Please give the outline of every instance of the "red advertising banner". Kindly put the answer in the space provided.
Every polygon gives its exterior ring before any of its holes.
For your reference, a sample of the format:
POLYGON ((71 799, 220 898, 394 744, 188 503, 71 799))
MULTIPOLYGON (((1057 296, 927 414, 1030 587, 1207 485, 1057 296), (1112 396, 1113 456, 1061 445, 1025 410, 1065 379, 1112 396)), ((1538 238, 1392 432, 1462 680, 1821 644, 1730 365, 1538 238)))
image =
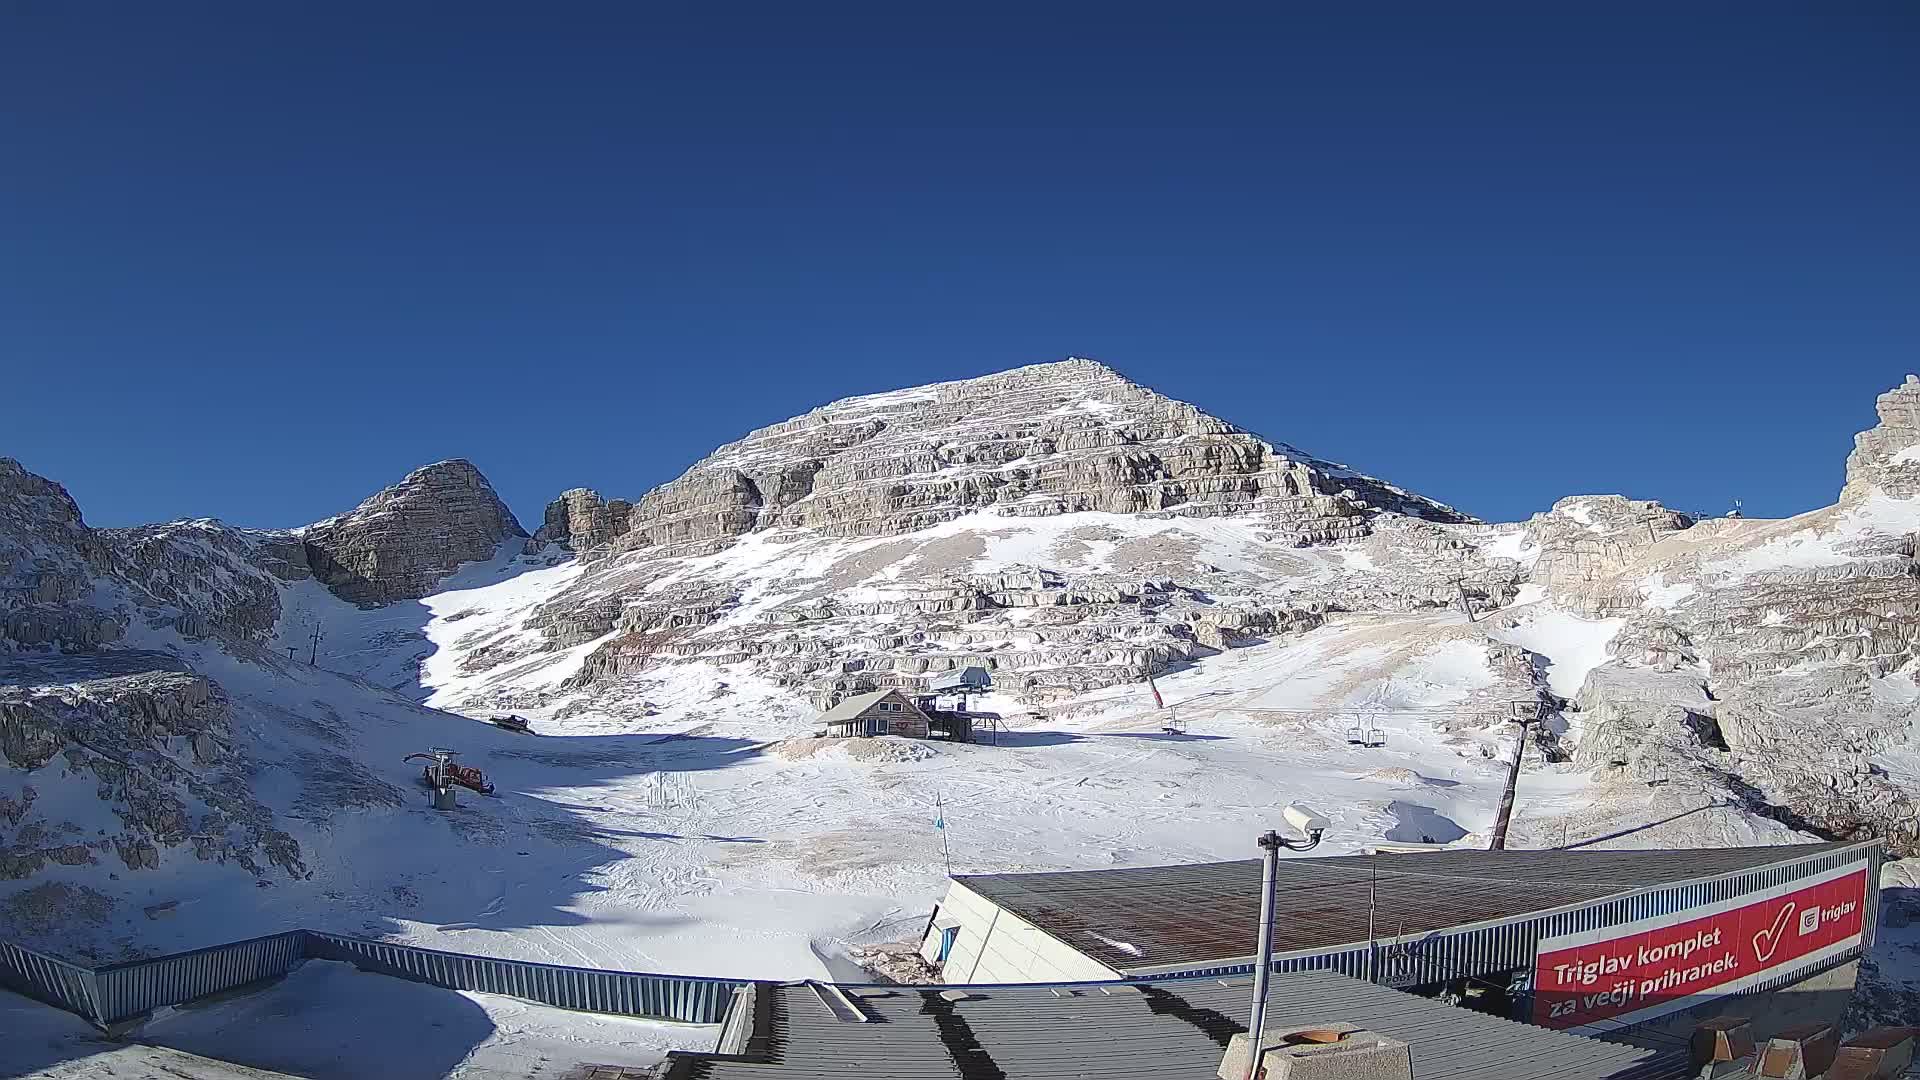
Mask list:
POLYGON ((1864 868, 1835 872, 1820 881, 1762 898, 1744 897, 1682 912, 1663 920, 1651 919, 1611 928, 1544 939, 1539 943, 1534 980, 1534 1023, 1551 1028, 1575 1028, 1603 1021, 1635 1022, 1688 1006, 1693 995, 1731 992, 1824 951, 1839 952, 1859 942, 1865 921, 1867 872, 1864 868))

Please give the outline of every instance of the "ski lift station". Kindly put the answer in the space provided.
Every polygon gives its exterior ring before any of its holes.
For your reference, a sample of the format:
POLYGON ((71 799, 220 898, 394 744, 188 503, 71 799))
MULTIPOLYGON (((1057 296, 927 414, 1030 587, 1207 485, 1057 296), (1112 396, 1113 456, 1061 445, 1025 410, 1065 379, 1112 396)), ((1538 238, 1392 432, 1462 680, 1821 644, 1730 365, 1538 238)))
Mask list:
MULTIPOLYGON (((1756 997, 1740 1010, 1768 1009, 1806 1021, 1838 1022, 1874 928, 1881 850, 1877 842, 1691 850, 1462 850, 1293 859, 1279 863, 1272 952, 1274 972, 1325 970, 1419 994, 1476 999, 1476 1007, 1516 1020, 1593 1035, 1646 1024, 1694 1022, 1738 996, 1756 997), (1621 968, 1618 956, 1656 958, 1621 968)), ((1133 869, 955 876, 926 926, 920 952, 949 984, 1014 984, 1241 976, 1252 971, 1261 892, 1261 862, 1249 860, 1133 869)))

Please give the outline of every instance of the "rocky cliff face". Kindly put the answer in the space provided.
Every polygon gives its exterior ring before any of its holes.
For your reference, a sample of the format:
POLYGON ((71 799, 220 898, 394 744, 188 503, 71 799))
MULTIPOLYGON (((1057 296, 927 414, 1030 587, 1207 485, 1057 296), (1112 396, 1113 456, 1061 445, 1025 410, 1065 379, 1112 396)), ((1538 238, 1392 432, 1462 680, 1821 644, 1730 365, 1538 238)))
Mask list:
POLYGON ((125 631, 125 620, 93 603, 94 578, 109 571, 112 562, 107 548, 84 522, 80 509, 61 486, 31 473, 12 458, 0 458, 0 644, 31 646, 70 644, 85 648, 117 640, 125 631))
POLYGON ((628 532, 631 522, 632 503, 621 499, 605 500, 595 491, 585 488, 567 490, 547 505, 542 525, 529 540, 527 549, 531 554, 549 544, 558 544, 573 552, 587 553, 628 532))
MULTIPOLYGON (((23 879, 53 864, 72 867, 111 863, 129 871, 158 868, 164 848, 184 848, 201 861, 232 862, 258 877, 276 869, 295 876, 305 874, 297 843, 274 824, 273 814, 250 796, 246 782, 248 763, 236 753, 225 696, 207 679, 183 670, 165 670, 169 659, 148 657, 155 670, 53 683, 42 682, 17 666, 8 672, 16 683, 0 687, 0 760, 26 777, 16 793, 0 793, 0 879, 23 879), (76 814, 73 800, 61 792, 77 780, 92 787, 102 814, 76 814)), ((41 679, 57 679, 78 669, 70 663, 37 673, 41 679)))
MULTIPOLYGON (((846 694, 885 685, 916 689, 944 670, 984 665, 1008 698, 1040 709, 1249 643, 1288 639, 1350 613, 1452 608, 1491 613, 1531 598, 1613 630, 1606 661, 1564 705, 1585 731, 1566 748, 1602 774, 1685 789, 1828 836, 1883 832, 1914 846, 1916 639, 1920 629, 1914 530, 1920 529, 1920 384, 1912 380, 1879 398, 1879 425, 1858 437, 1840 505, 1785 522, 1697 518, 1645 500, 1578 495, 1520 525, 1480 526, 1437 504, 1245 433, 1192 407, 1160 397, 1089 361, 1069 362, 836 403, 728 445, 626 509, 579 490, 554 503, 540 537, 586 553, 583 574, 507 630, 474 629, 466 664, 479 702, 563 710, 641 707, 685 669, 752 674, 821 707, 846 694), (546 688, 518 676, 552 662, 572 673, 546 688)), ((1501 646, 1505 614, 1493 621, 1491 651, 1501 646)))
MULTIPOLYGON (((296 574, 300 544, 284 534, 251 533, 206 521, 124 530, 92 530, 66 491, 9 460, 0 460, 0 882, 51 874, 73 876, 96 866, 104 874, 155 870, 170 851, 213 865, 229 864, 256 877, 305 875, 298 845, 249 792, 254 766, 237 746, 225 693, 170 653, 127 646, 135 636, 169 641, 219 636, 239 648, 268 634, 281 614, 269 567, 296 574)), ((107 903, 96 891, 63 883, 67 900, 107 903)), ((0 937, 16 929, 17 903, 0 904, 0 937)))
POLYGON ((1897 499, 1910 499, 1920 495, 1920 424, 1920 377, 1909 375, 1903 384, 1879 396, 1875 405, 1880 423, 1855 437, 1855 446, 1846 463, 1846 483, 1842 498, 1864 496, 1876 491, 1897 499))
MULTIPOLYGON (((466 673, 515 670, 593 643, 561 696, 616 699, 666 667, 737 664, 817 704, 878 685, 916 688, 953 667, 988 666, 1017 701, 1042 704, 1141 678, 1169 664, 1318 625, 1331 599, 1326 556, 1298 552, 1406 523, 1466 523, 1458 511, 1280 444, 1269 443, 1187 404, 1165 398, 1090 360, 1067 360, 959 382, 848 399, 747 435, 630 505, 578 489, 553 502, 531 547, 554 542, 581 553, 586 573, 515 628, 472 640, 466 673)), ((1455 602, 1459 586, 1438 574, 1378 598, 1409 607, 1455 602)), ((1512 597, 1512 567, 1471 589, 1512 597)), ((506 708, 553 700, 514 689, 490 700, 506 708)))
POLYGON ((628 549, 650 547, 682 555, 714 550, 755 529, 800 528, 840 537, 894 536, 983 510, 1010 517, 1040 517, 1087 511, 1204 517, 1252 513, 1270 515, 1276 527, 1310 540, 1360 535, 1367 510, 1387 510, 1445 521, 1468 520, 1453 509, 1250 434, 1191 405, 1166 398, 1092 360, 1072 359, 970 380, 848 399, 758 431, 713 453, 681 477, 641 497, 617 543, 628 549))
POLYGON ((1915 530, 1920 528, 1919 444, 1920 384, 1912 378, 1878 399, 1879 425, 1857 437, 1839 504, 1783 521, 1720 519, 1693 523, 1649 504, 1568 500, 1528 529, 1546 548, 1533 575, 1556 601, 1578 611, 1624 617, 1627 623, 1609 645, 1614 659, 1591 674, 1578 701, 1591 719, 1580 760, 1643 778, 1719 779, 1705 788, 1800 828, 1833 836, 1886 835, 1896 850, 1920 850, 1920 755, 1916 754, 1920 693, 1913 680, 1920 643, 1920 568, 1915 559, 1915 530))
POLYGON ((342 598, 368 607, 431 594, 445 576, 463 564, 493 558, 502 540, 527 535, 484 477, 469 461, 457 459, 432 464, 408 474, 402 481, 371 496, 352 511, 307 527, 302 533, 305 560, 313 575, 342 598))

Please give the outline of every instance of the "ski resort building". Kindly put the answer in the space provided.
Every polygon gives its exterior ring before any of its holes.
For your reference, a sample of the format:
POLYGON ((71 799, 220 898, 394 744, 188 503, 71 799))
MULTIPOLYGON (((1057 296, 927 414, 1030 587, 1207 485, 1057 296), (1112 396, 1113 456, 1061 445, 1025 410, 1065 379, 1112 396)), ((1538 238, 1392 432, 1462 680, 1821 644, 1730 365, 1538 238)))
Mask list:
MULTIPOLYGON (((1445 852, 1295 859, 1281 863, 1271 959, 1276 972, 1324 970, 1391 987, 1470 998, 1487 1011, 1549 1027, 1594 1034, 1663 1021, 1683 1023, 1735 996, 1768 996, 1741 1006, 1809 1020, 1838 1019, 1875 926, 1880 845, 1876 842, 1691 850, 1445 852)), ((921 951, 953 985, 1242 975, 1254 970, 1262 865, 1247 861, 1077 872, 956 876, 926 928, 921 951)))
POLYGON ((989 730, 997 728, 1000 720, 998 714, 969 712, 962 708, 942 708, 936 695, 924 694, 908 697, 897 689, 884 689, 852 696, 836 704, 819 718, 827 735, 845 737, 890 735, 914 738, 935 738, 961 742, 972 742, 976 726, 989 730))
POLYGON ((892 735, 924 739, 931 735, 928 715, 896 689, 885 689, 851 696, 837 703, 819 718, 829 735, 844 736, 892 735))

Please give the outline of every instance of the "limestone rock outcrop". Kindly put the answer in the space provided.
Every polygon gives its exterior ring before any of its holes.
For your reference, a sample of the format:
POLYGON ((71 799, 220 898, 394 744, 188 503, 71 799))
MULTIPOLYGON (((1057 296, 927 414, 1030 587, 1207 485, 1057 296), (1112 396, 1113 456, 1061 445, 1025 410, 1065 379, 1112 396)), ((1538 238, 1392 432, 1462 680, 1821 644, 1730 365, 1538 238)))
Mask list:
POLYGON ((308 526, 301 534, 307 563, 315 577, 342 598, 367 607, 430 595, 447 575, 464 564, 493 558, 503 540, 527 535, 482 474, 469 461, 454 458, 415 470, 398 483, 368 498, 352 511, 308 526))
MULTIPOLYGON (((1304 553, 1410 522, 1441 529, 1471 520, 1449 507, 1237 428, 1188 404, 1168 399, 1091 360, 1071 359, 973 379, 847 399, 748 434, 630 504, 578 488, 551 502, 528 551, 559 543, 580 554, 586 572, 523 623, 541 635, 537 645, 518 634, 473 643, 469 672, 595 644, 568 682, 567 695, 617 694, 619 684, 681 664, 738 665, 816 702, 883 685, 915 689, 953 667, 986 666, 1006 695, 1041 704, 1106 686, 1139 681, 1166 665, 1317 626, 1333 602, 1325 557, 1304 553), (988 556, 995 537, 1028 535, 1036 526, 1051 536, 1031 566, 988 556), (767 560, 797 564, 776 580, 754 583, 739 578, 767 560), (1055 530, 1048 520, 1085 512, 1085 524, 1055 530), (1236 570, 1209 562, 1209 550, 1228 551, 1236 570)), ((1460 589, 1435 563, 1434 579, 1381 590, 1382 601, 1406 608, 1452 604, 1460 589)), ((1509 565, 1468 585, 1484 602, 1499 603, 1517 590, 1518 569, 1509 565)), ((491 702, 502 707, 538 704, 517 693, 491 702)))
POLYGON ((1876 426, 1855 436, 1855 445, 1846 462, 1846 482, 1842 497, 1858 497, 1876 490, 1896 499, 1909 499, 1920 495, 1920 376, 1909 374, 1901 385, 1879 396, 1875 404, 1879 422, 1876 426))
POLYGON ((235 749, 228 706, 220 689, 201 676, 177 670, 150 671, 38 686, 30 679, 0 685, 0 763, 25 775, 18 797, 0 797, 0 879, 25 879, 51 864, 70 866, 104 864, 135 870, 158 868, 169 848, 205 861, 234 863, 259 877, 276 869, 295 878, 306 874, 297 842, 276 825, 272 812, 251 798, 246 781, 251 766, 235 749), (41 790, 72 786, 72 776, 86 776, 118 825, 112 829, 85 829, 66 816, 75 810, 71 799, 42 799, 41 790))
POLYGON ((559 544, 576 553, 586 553, 629 531, 633 504, 623 499, 604 500, 599 493, 587 488, 575 488, 564 492, 546 507, 543 524, 530 538, 527 548, 530 554, 549 544, 559 544))
POLYGON ((95 578, 112 570, 111 552, 84 520, 77 504, 60 485, 30 472, 14 459, 0 457, 0 644, 90 648, 120 639, 127 623, 122 616, 91 602, 95 578))
POLYGON ((1442 521, 1469 520, 1453 509, 1283 445, 1269 443, 1188 404, 1163 397, 1093 360, 1071 359, 974 379, 847 399, 757 431, 712 453, 679 478, 648 493, 632 509, 630 527, 616 543, 628 549, 648 546, 683 555, 711 551, 750 531, 793 526, 842 537, 899 535, 984 510, 1016 518, 1093 511, 1204 516, 1259 512, 1271 514, 1277 530, 1306 541, 1359 535, 1365 510, 1387 510, 1442 521))
POLYGON ((305 574, 303 546, 289 534, 236 529, 216 521, 198 520, 104 531, 100 534, 114 553, 117 572, 130 586, 130 597, 149 619, 166 622, 187 638, 217 637, 259 643, 272 633, 282 615, 278 583, 305 574))
POLYGON ((1666 537, 1693 527, 1695 519, 1649 500, 1631 500, 1618 495, 1570 496, 1556 502, 1549 512, 1535 515, 1526 525, 1527 541, 1540 551, 1529 578, 1582 613, 1598 617, 1636 611, 1647 599, 1632 582, 1620 581, 1620 573, 1666 537))
POLYGON ((1586 614, 1626 617, 1608 649, 1615 659, 1592 672, 1577 701, 1589 726, 1581 760, 1637 775, 1721 777, 1719 789, 1748 810, 1773 816, 1795 828, 1836 837, 1880 835, 1898 852, 1920 851, 1920 777, 1905 771, 1920 733, 1920 561, 1916 561, 1915 527, 1920 526, 1920 382, 1912 378, 1878 399, 1879 426, 1857 436, 1839 504, 1782 521, 1723 518, 1692 522, 1647 503, 1566 500, 1528 526, 1543 548, 1533 576, 1557 602, 1586 614))

